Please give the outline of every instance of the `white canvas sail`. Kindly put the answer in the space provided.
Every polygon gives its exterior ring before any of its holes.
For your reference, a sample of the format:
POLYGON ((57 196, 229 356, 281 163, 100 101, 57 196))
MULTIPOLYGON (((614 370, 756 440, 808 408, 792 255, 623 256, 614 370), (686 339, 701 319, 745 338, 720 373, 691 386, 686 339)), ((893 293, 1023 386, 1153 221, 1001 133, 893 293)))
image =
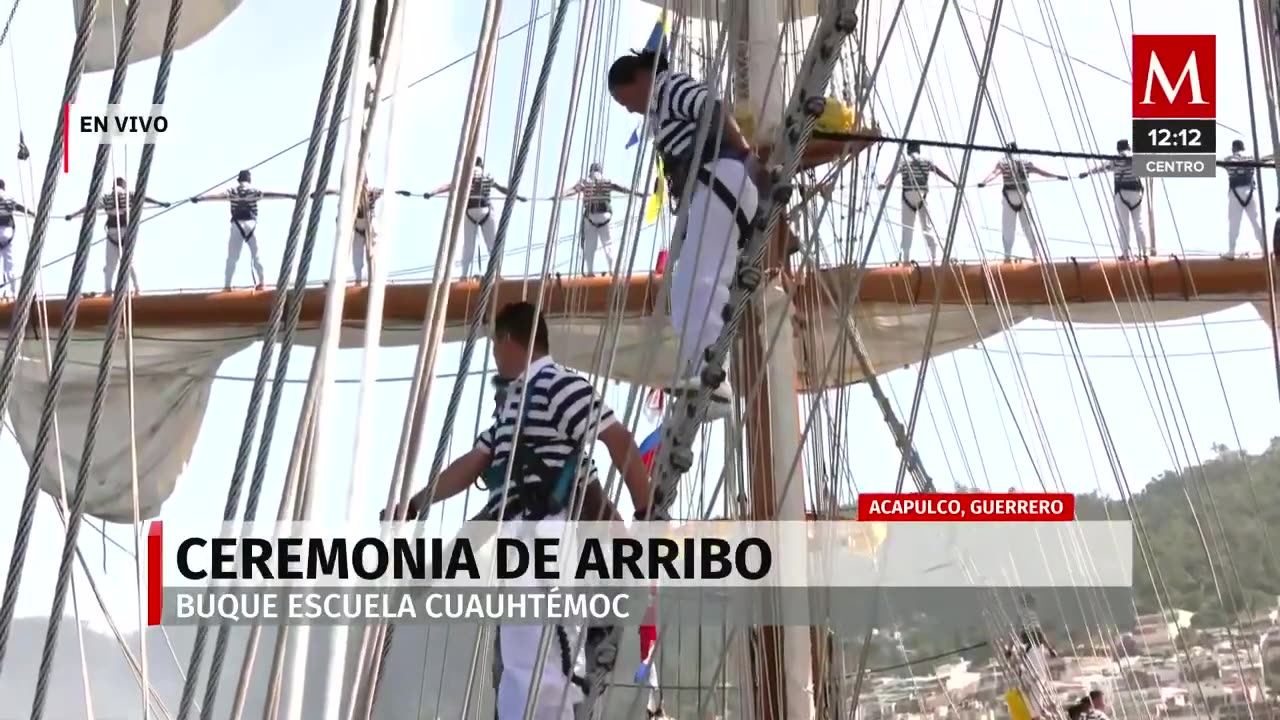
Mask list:
MULTIPOLYGON (((114 68, 116 48, 127 4, 127 0, 99 0, 97 14, 88 50, 85 72, 90 73, 108 70, 114 68)), ((242 0, 199 0, 199 2, 187 2, 183 9, 177 42, 177 49, 186 48, 209 34, 241 5, 242 0)), ((156 57, 160 54, 170 7, 170 0, 142 0, 139 22, 132 50, 128 59, 131 64, 156 57)), ((82 0, 71 0, 76 23, 80 19, 82 0)))

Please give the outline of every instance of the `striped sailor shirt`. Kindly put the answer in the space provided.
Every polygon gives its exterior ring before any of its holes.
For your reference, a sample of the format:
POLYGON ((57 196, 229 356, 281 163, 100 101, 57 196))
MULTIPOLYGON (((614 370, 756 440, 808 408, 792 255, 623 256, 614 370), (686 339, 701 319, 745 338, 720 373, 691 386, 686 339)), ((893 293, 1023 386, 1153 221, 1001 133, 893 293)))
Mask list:
POLYGON ((126 226, 129 221, 129 213, 137 208, 141 199, 136 193, 132 194, 117 188, 102 195, 100 201, 100 210, 106 214, 105 226, 109 228, 126 226))
POLYGON ((611 211, 611 199, 613 190, 610 182, 600 175, 590 175, 581 181, 581 193, 584 203, 584 213, 607 213, 611 211))
MULTIPOLYGON (((691 155, 696 138, 701 113, 710 95, 705 85, 688 75, 671 71, 666 71, 658 74, 655 80, 651 121, 657 150, 666 156, 684 158, 691 155)), ((707 143, 714 143, 716 128, 711 128, 707 143)))
POLYGON ((998 163, 1004 190, 1017 190, 1025 193, 1030 191, 1029 176, 1030 161, 1018 159, 1011 160, 1007 157, 998 163))
MULTIPOLYGON (((499 389, 493 424, 478 436, 475 446, 489 453, 492 467, 505 462, 511 457, 516 424, 521 418, 521 400, 525 402, 519 440, 533 452, 549 471, 559 472, 582 455, 585 471, 577 474, 582 483, 597 481, 596 468, 590 458, 590 443, 597 433, 617 423, 616 417, 586 378, 556 363, 548 356, 532 362, 523 375, 499 389)), ((525 513, 525 505, 517 496, 519 483, 512 483, 508 503, 500 514, 497 510, 502 501, 502 487, 494 491, 481 516, 509 519, 525 513)), ((551 479, 527 477, 528 483, 551 479)))
POLYGON ((16 201, 6 193, 0 192, 0 225, 11 226, 14 224, 14 214, 16 211, 16 201))
POLYGON ((263 194, 261 191, 247 183, 241 183, 227 191, 227 196, 230 202, 231 217, 232 221, 241 221, 256 220, 258 216, 258 206, 263 194))
POLYGON ((903 162, 900 170, 902 182, 902 191, 926 192, 928 188, 928 182, 934 166, 930 160, 917 154, 908 156, 903 162))
POLYGON ((489 205, 495 185, 495 182, 492 176, 484 173, 473 174, 470 186, 468 197, 468 204, 474 206, 489 205))
POLYGON ((1114 179, 1114 188, 1117 193, 1123 190, 1134 191, 1142 191, 1142 183, 1137 177, 1132 156, 1126 154, 1111 163, 1114 179))
POLYGON ((383 189, 377 188, 367 187, 362 197, 358 198, 356 210, 356 220, 363 220, 374 215, 376 208, 376 204, 383 194, 383 189))
POLYGON ((1228 178, 1229 189, 1252 189, 1255 185, 1255 168, 1247 163, 1253 159, 1243 153, 1235 153, 1223 159, 1228 178))

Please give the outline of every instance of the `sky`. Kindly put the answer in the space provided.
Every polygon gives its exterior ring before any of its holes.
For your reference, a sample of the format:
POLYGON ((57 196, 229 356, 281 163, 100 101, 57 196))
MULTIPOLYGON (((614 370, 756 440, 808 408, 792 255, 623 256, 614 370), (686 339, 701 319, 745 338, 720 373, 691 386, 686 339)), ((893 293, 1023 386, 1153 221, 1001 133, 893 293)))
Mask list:
MULTIPOLYGON (((1267 329, 1250 306, 1155 327, 1077 326, 1076 336, 1129 485, 1136 489, 1160 472, 1206 459, 1214 442, 1259 452, 1273 436, 1279 396, 1267 329)), ((1218 107, 1220 156, 1238 136, 1253 146, 1236 8, 1207 14, 1195 0, 1081 0, 1066 14, 1046 3, 1006 3, 991 84, 1002 127, 1023 148, 1107 152, 1129 129, 1128 38, 1131 32, 1218 34, 1218 107), (1054 54, 1044 43, 1067 48, 1070 60, 1054 54)), ((931 362, 914 443, 940 489, 957 484, 1038 489, 1042 475, 1053 488, 1116 495, 1117 480, 1106 464, 1100 432, 1084 400, 1083 381, 1059 326, 1034 321, 987 342, 986 350, 962 350, 931 362)), ((337 4, 332 0, 246 0, 225 23, 176 58, 167 106, 197 142, 159 147, 148 195, 174 202, 195 195, 307 136, 337 4)), ((432 75, 399 98, 407 133, 398 147, 400 187, 422 193, 450 179, 471 67, 470 58, 432 74, 474 50, 482 4, 438 0, 421 6, 412 20, 403 70, 412 79, 432 75)), ((25 165, 0 151, 0 174, 20 201, 34 206, 32 174, 41 171, 56 117, 73 30, 70 2, 22 4, 0 59, 9 69, 16 111, 0 116, 0 148, 24 133, 34 159, 25 165)), ((191 460, 159 517, 194 534, 216 532, 258 357, 256 346, 224 362, 191 460)), ((568 172, 574 177, 597 155, 615 180, 628 178, 637 158, 624 144, 639 122, 608 102, 599 78, 616 50, 644 43, 657 9, 635 0, 602 3, 613 30, 590 57, 568 172)), ((225 206, 184 206, 144 224, 136 263, 143 292, 220 287, 226 235, 225 206)), ((1155 194, 1158 252, 1205 256, 1225 250, 1225 178, 1164 182, 1155 194)), ((1055 258, 1110 256, 1110 189, 1100 181, 1036 185, 1034 199, 1055 258)), ((893 489, 900 457, 865 386, 831 396, 844 427, 841 492, 893 489)), ((963 140, 977 77, 954 12, 946 22, 913 138, 963 140)), ((396 451, 415 351, 411 348, 381 352, 367 464, 359 469, 357 491, 366 507, 382 504, 396 451)), ((547 39, 545 19, 501 42, 483 153, 488 168, 503 181, 514 151, 526 51, 536 72, 547 39)), ((875 118, 894 135, 901 129, 941 1, 928 0, 910 4, 889 48, 876 89, 875 118)), ((541 199, 552 193, 562 141, 578 24, 578 5, 571 10, 521 193, 541 199)), ((109 526, 104 535, 95 519, 82 531, 80 545, 106 591, 108 609, 123 628, 137 627, 138 609, 130 526, 109 526)), ((430 279, 442 222, 444 201, 399 201, 396 224, 382 231, 395 281, 430 279)), ((555 269, 570 272, 573 210, 557 229, 547 228, 548 202, 517 207, 509 233, 505 274, 540 274, 547 237, 558 238, 555 269)), ((69 268, 77 226, 60 218, 83 205, 93 149, 79 147, 59 184, 43 279, 51 294, 62 294, 69 268)), ((19 616, 47 616, 63 533, 50 498, 42 494, 19 602, 19 616)), ((336 489, 317 496, 318 513, 343 512, 342 486, 351 474, 358 383, 343 382, 332 393, 325 475, 336 489)), ((955 257, 998 256, 999 199, 994 191, 967 190, 964 198, 974 227, 958 230, 955 257)), ((27 466, 15 443, 6 433, 0 439, 0 563, 9 558, 27 466)), ((273 516, 305 386, 289 384, 269 465, 262 515, 273 516)), ((450 458, 463 453, 492 408, 481 378, 471 378, 456 418, 450 458)), ((281 202, 263 206, 259 230, 268 277, 275 278, 291 205, 281 202)), ((293 192, 304 152, 300 148, 253 170, 260 189, 293 192)), ((443 377, 433 393, 418 483, 424 483, 453 379, 443 377)), ((905 419, 918 378, 915 367, 886 374, 883 385, 905 419)), ((131 67, 125 102, 139 105, 151 94, 156 62, 131 67)), ((511 0, 502 11, 502 31, 515 30, 553 4, 511 0)), ((326 278, 332 249, 332 209, 328 209, 311 278, 326 278)), ((109 72, 85 77, 79 103, 105 102, 109 72)), ((713 485, 724 454, 721 430, 710 431, 704 453, 713 485)), ((961 16, 972 32, 990 12, 990 0, 963 0, 961 16)), ((871 260, 882 263, 893 255, 899 230, 887 220, 871 260)), ((636 270, 650 269, 659 238, 648 228, 639 237, 636 270)), ((466 512, 458 499, 428 522, 444 535, 466 512)), ((361 351, 342 351, 335 376, 359 378, 361 351)), ((1049 171, 1076 174, 1089 166, 1083 160, 1035 159, 1049 171)), ((866 153, 878 180, 889 171, 893 146, 866 153)), ((289 377, 305 379, 313 353, 295 349, 289 377)), ((101 629, 103 613, 81 594, 78 610, 85 622, 101 629)), ((999 145, 996 126, 984 110, 977 142, 999 145)), ((970 185, 987 173, 998 157, 974 155, 970 185)), ((953 195, 938 192, 930 200, 935 218, 948 216, 953 195)), ((457 373, 457 346, 443 351, 436 371, 457 373)), ((932 159, 954 175, 961 155, 936 150, 932 159)), ((85 279, 89 289, 100 290, 100 244, 85 279)), ((115 174, 135 176, 137 158, 118 153, 115 174)), ((387 152, 376 140, 371 174, 380 183, 387 152)), ((622 408, 629 388, 614 383, 606 393, 610 404, 622 408)), ((871 19, 871 38, 883 34, 891 4, 871 19)), ((1257 59, 1253 61, 1255 103, 1265 106, 1257 59)), ((1266 198, 1276 198, 1275 176, 1263 173, 1266 198)), ((829 248, 843 240, 828 226, 821 237, 829 248)), ((1257 252, 1246 228, 1238 247, 1257 252)), ((897 217, 897 194, 891 190, 888 219, 897 217)), ((238 284, 247 284, 247 257, 242 257, 238 284)), ((471 369, 487 368, 481 346, 471 369)), ((20 268, 25 234, 17 240, 20 268)), ((640 436, 654 426, 644 417, 640 436)))

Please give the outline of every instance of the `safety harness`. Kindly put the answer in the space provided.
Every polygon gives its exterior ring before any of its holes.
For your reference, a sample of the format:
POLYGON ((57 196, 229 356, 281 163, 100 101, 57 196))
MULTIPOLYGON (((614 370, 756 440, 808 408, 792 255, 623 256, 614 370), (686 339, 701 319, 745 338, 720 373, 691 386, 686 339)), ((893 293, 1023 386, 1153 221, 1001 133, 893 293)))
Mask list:
POLYGON ((908 190, 904 189, 902 196, 902 202, 914 212, 919 212, 924 206, 927 196, 927 190, 922 190, 914 189, 908 190), (911 197, 912 193, 918 196, 918 203, 912 201, 911 197))
POLYGON ((5 218, 0 218, 0 251, 7 250, 11 244, 15 233, 15 226, 12 221, 12 216, 5 218))

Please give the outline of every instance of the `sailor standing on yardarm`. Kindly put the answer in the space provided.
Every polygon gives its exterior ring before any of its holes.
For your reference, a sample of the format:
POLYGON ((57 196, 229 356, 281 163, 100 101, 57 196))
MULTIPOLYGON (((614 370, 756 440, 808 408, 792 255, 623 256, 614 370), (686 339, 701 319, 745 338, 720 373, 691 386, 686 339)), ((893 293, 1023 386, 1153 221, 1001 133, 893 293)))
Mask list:
POLYGON ((17 202, 7 193, 5 182, 0 179, 0 297, 8 297, 12 295, 13 273, 13 260, 12 255, 15 230, 14 213, 18 212, 34 218, 34 213, 21 204, 17 202))
POLYGON ((900 173, 902 178, 901 239, 901 263, 910 262, 910 254, 917 217, 926 241, 931 262, 936 260, 937 243, 933 225, 926 204, 929 177, 933 173, 954 186, 956 182, 927 158, 921 155, 921 145, 917 140, 906 143, 906 155, 891 171, 885 182, 879 185, 879 189, 887 189, 895 175, 900 173))
POLYGON ((1258 207, 1255 196, 1256 184, 1256 168, 1252 163, 1253 159, 1245 154, 1245 145, 1241 140, 1234 140, 1232 144, 1232 154, 1223 159, 1220 163, 1226 170, 1228 178, 1228 250, 1222 257, 1226 259, 1234 259, 1242 216, 1247 216, 1253 229, 1261 250, 1265 255, 1265 240, 1259 217, 1258 207))
MULTIPOLYGON (((121 251, 122 234, 128 226, 130 214, 138 207, 140 200, 142 206, 169 207, 170 203, 159 201, 149 197, 142 197, 128 191, 126 179, 117 176, 113 190, 102 195, 96 208, 106 215, 104 226, 106 237, 106 263, 104 269, 104 287, 106 293, 112 293, 121 251)), ((136 262, 129 267, 130 292, 139 292, 136 270, 136 262)), ((69 221, 95 209, 92 205, 64 217, 69 221)))
POLYGON ((581 228, 581 243, 585 275, 593 275, 594 257, 598 245, 603 252, 609 269, 613 267, 613 258, 610 245, 611 235, 610 225, 612 220, 611 195, 616 192, 644 197, 643 193, 635 192, 603 177, 601 163, 592 162, 586 176, 561 196, 562 200, 579 194, 583 201, 581 228))
MULTIPOLYGON (((490 175, 484 172, 483 158, 477 156, 474 160, 471 182, 467 198, 466 215, 464 230, 461 273, 465 276, 470 272, 475 258, 475 241, 477 233, 482 234, 488 251, 492 255, 496 240, 496 226, 492 211, 491 195, 494 189, 521 202, 526 202, 528 198, 511 192, 509 188, 499 183, 490 175)), ((436 195, 452 190, 452 183, 447 183, 425 194, 424 198, 429 199, 436 195)))
POLYGON ((353 231, 352 256, 355 284, 359 285, 363 283, 365 262, 368 261, 371 278, 374 272, 373 266, 376 259, 376 243, 377 231, 374 221, 376 205, 384 193, 384 189, 369 186, 366 178, 357 201, 353 231))
POLYGON ((1143 183, 1136 175, 1130 143, 1127 139, 1119 139, 1116 146, 1119 157, 1091 170, 1079 174, 1079 178, 1083 179, 1091 175, 1111 171, 1114 175, 1114 210, 1117 223, 1121 254, 1120 259, 1127 259, 1130 255, 1130 225, 1137 240, 1139 256, 1146 256, 1148 249, 1142 206, 1144 191, 1143 183))
POLYGON ((262 289, 266 280, 260 258, 256 235, 259 201, 263 199, 295 199, 295 194, 262 191, 252 186, 251 172, 246 169, 239 172, 236 186, 225 191, 189 198, 192 203, 214 200, 218 201, 225 200, 230 202, 230 224, 224 282, 224 291, 230 290, 242 248, 248 246, 255 289, 262 289))
POLYGON ((1012 252, 1017 225, 1020 221, 1030 247, 1032 259, 1038 260, 1040 253, 1028 206, 1030 191, 1029 174, 1066 181, 1070 177, 1050 173, 1039 168, 1032 162, 1019 157, 1017 144, 1011 141, 1007 147, 1007 154, 977 187, 983 187, 998 176, 1002 177, 1002 234, 1004 262, 1013 262, 1012 252))

